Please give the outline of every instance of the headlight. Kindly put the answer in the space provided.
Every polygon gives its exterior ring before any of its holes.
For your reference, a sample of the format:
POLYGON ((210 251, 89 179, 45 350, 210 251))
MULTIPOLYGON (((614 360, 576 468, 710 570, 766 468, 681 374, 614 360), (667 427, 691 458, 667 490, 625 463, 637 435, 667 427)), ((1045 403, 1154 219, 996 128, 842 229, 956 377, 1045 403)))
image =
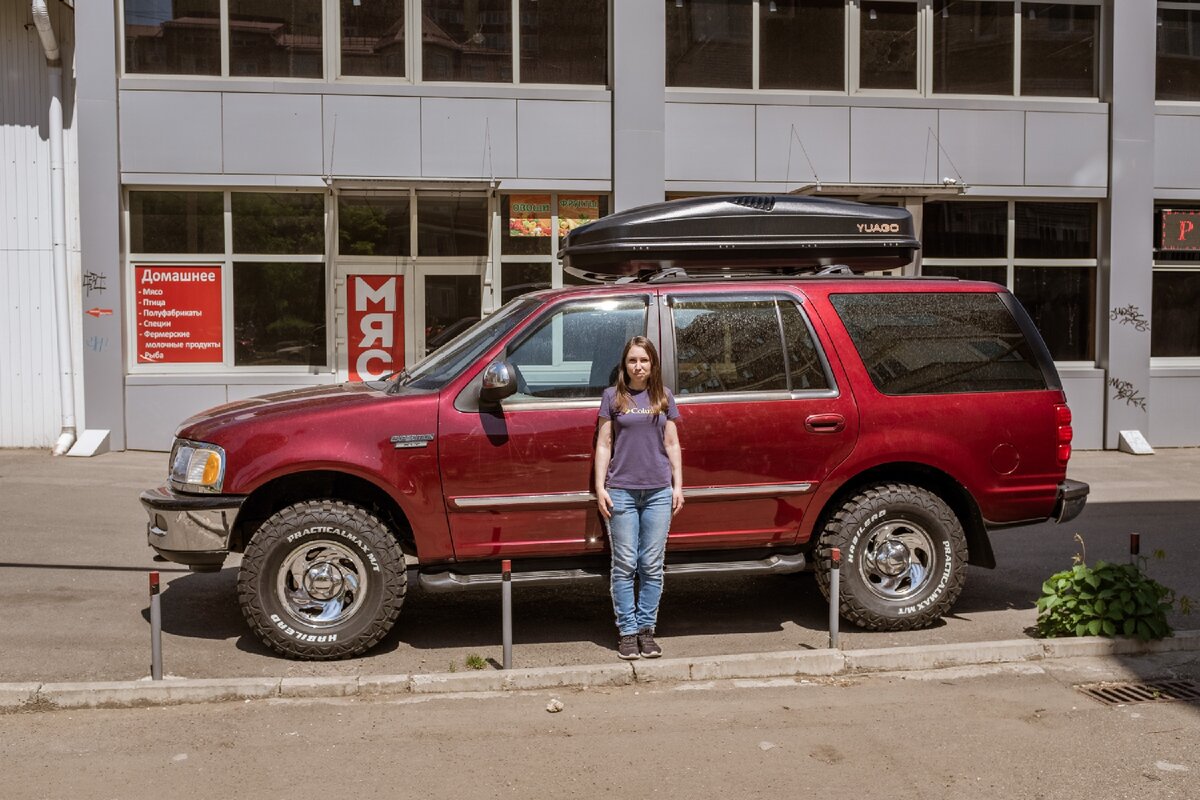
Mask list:
POLYGON ((225 454, 223 448, 215 445, 176 439, 171 455, 170 480, 172 487, 184 491, 218 493, 222 488, 225 465, 225 454))

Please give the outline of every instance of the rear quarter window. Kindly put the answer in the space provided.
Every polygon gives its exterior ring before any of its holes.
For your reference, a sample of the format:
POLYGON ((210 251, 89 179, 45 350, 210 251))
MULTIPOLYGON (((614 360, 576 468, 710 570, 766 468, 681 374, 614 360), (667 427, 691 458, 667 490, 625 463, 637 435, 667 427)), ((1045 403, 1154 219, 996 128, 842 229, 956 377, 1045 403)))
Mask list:
POLYGON ((995 293, 926 293, 859 293, 830 295, 830 302, 844 324, 877 390, 889 395, 969 393, 1040 390, 1048 387, 1034 350, 1003 300, 995 293))

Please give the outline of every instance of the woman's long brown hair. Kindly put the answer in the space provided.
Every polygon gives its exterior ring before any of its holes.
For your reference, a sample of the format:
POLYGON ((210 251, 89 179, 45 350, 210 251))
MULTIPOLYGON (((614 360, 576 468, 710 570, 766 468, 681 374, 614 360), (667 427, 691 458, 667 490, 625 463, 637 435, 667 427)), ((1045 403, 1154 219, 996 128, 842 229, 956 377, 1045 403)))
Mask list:
POLYGON ((630 350, 635 346, 643 348, 650 357, 651 366, 647 384, 648 397, 651 412, 655 414, 665 413, 667 409, 667 397, 663 386, 660 361, 656 348, 650 340, 643 336, 633 336, 623 349, 616 382, 615 405, 618 413, 625 413, 634 407, 625 365, 630 350))

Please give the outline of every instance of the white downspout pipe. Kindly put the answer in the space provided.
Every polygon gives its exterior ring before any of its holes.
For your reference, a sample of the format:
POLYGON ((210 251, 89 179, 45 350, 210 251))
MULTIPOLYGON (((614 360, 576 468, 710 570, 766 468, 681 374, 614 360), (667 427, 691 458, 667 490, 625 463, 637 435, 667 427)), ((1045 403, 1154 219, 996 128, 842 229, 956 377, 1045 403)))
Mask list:
POLYGON ((66 252, 66 190, 63 146, 62 71, 61 56, 45 0, 31 0, 33 20, 39 34, 48 64, 50 89, 49 120, 49 141, 51 164, 51 204, 57 345, 62 415, 62 430, 53 450, 54 455, 64 455, 76 440, 76 432, 71 330, 69 308, 68 271, 66 252))

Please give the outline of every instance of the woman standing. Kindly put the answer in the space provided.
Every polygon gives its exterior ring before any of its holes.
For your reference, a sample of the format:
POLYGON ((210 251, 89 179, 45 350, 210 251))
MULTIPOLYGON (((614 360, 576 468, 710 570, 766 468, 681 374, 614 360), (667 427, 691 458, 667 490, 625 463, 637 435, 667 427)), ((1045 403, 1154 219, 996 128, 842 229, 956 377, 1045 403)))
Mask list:
POLYGON ((625 345, 615 387, 606 388, 601 402, 595 464, 595 484, 600 513, 608 522, 612 558, 611 589, 619 634, 618 653, 621 659, 656 658, 663 652, 653 637, 662 590, 665 549, 671 518, 683 507, 681 452, 675 420, 680 416, 671 393, 663 386, 659 356, 653 344, 645 337, 635 336, 625 345))

